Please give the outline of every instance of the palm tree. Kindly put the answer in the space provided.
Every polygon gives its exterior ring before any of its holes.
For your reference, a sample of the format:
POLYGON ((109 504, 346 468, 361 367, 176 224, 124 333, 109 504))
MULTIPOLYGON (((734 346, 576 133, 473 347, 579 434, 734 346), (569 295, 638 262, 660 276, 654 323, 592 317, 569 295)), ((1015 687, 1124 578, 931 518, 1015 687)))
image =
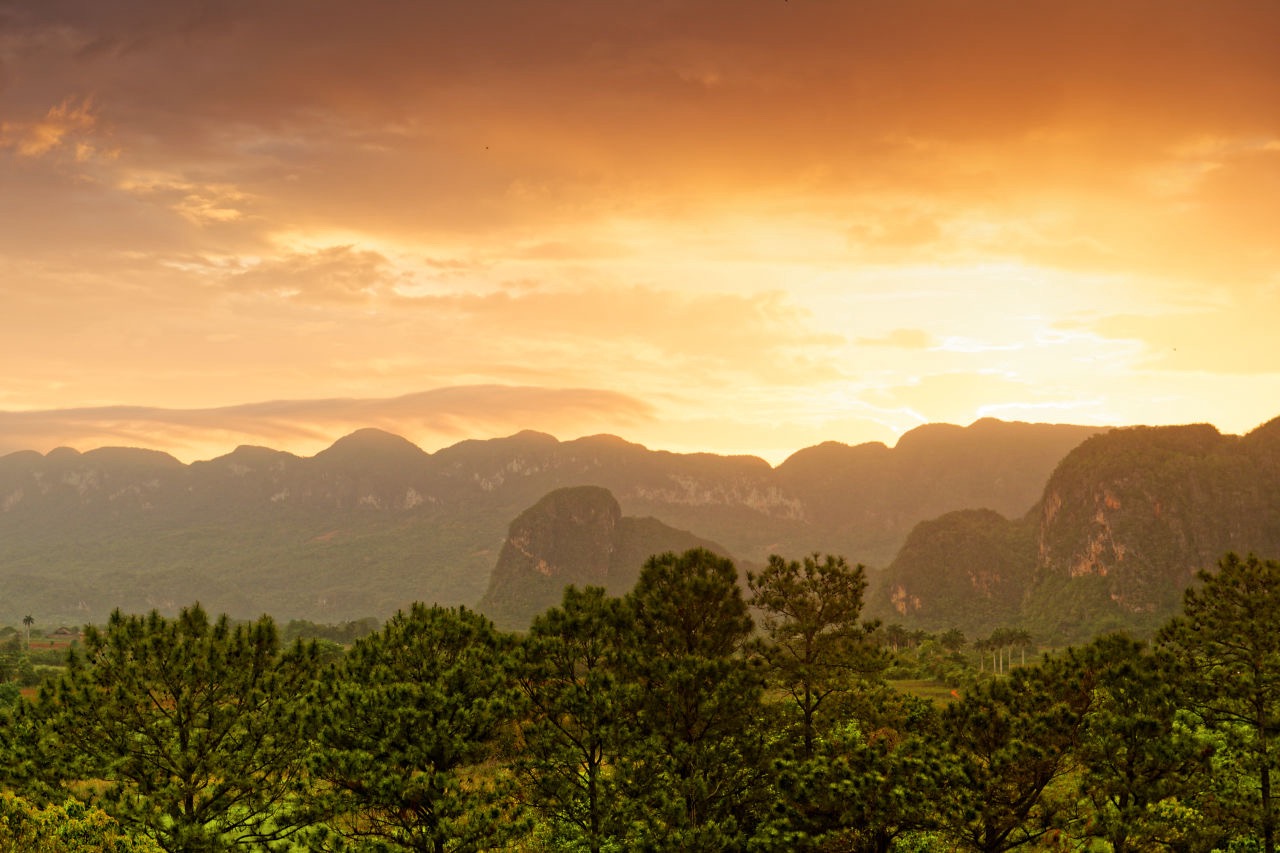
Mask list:
POLYGON ((31 627, 34 623, 34 618, 28 614, 22 619, 26 632, 26 645, 29 651, 30 645, 30 633, 31 627))
POLYGON ((1027 646, 1032 644, 1032 637, 1030 633, 1024 629, 1019 628, 1012 630, 1010 638, 1012 643, 1020 647, 1021 653, 1021 665, 1025 665, 1025 654, 1027 646))
POLYGON ((993 654, 993 672, 998 672, 1002 674, 1005 670, 1005 652, 1010 643, 1010 630, 1006 628, 996 628, 992 633, 987 641, 993 654))
MULTIPOLYGON (((973 645, 978 654, 980 672, 984 671, 985 661, 985 654, 987 650, 991 648, 991 641, 985 638, 976 640, 973 645)), ((994 665, 993 670, 994 673, 994 665)))

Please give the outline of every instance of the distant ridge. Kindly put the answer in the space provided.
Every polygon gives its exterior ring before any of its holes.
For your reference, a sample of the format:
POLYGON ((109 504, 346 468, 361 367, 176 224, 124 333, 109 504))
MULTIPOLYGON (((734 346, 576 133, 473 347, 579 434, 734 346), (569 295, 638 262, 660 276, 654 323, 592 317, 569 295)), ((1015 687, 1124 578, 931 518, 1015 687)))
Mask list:
POLYGON ((1099 428, 981 421, 969 427, 922 427, 903 436, 898 447, 829 443, 799 451, 775 469, 758 457, 654 451, 612 435, 564 441, 529 430, 502 439, 466 441, 429 454, 401 437, 376 429, 357 430, 311 458, 247 445, 215 459, 187 465, 156 451, 110 448, 89 451, 17 452, 0 458, 0 581, 10 593, 0 599, 0 620, 20 620, 27 612, 55 622, 102 620, 112 609, 172 611, 198 598, 211 611, 331 621, 389 614, 415 600, 474 606, 486 593, 512 520, 549 493, 564 487, 595 485, 611 492, 625 518, 644 518, 718 544, 739 559, 761 563, 771 553, 833 552, 874 567, 887 565, 916 523, 949 511, 984 506, 1006 515, 1021 515, 1035 503, 1057 461, 1099 428))

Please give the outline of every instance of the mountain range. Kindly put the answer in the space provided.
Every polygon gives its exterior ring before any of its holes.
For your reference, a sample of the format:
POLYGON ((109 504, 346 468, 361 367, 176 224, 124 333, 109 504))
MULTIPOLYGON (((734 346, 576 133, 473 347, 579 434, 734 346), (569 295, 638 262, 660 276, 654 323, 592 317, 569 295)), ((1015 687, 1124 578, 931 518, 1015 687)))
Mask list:
POLYGON ((1040 499, 1046 480, 1067 452, 1101 430, 1095 427, 1014 423, 985 419, 968 426, 926 425, 904 434, 895 445, 828 443, 801 450, 776 467, 754 457, 657 452, 609 435, 564 441, 529 431, 501 439, 465 441, 432 454, 379 429, 359 430, 310 458, 248 445, 216 459, 186 464, 157 451, 126 448, 12 453, 0 459, 0 622, 32 614, 42 622, 100 621, 114 608, 170 612, 198 598, 208 610, 250 617, 267 611, 278 618, 336 622, 371 615, 384 617, 415 600, 474 606, 485 597, 512 520, 557 488, 597 485, 615 496, 622 517, 649 519, 721 548, 738 560, 762 564, 769 554, 837 553, 875 568, 889 563, 916 524, 954 510, 984 506, 1005 516, 1019 517, 1040 499))
POLYGON ((928 629, 956 627, 971 631, 1018 623, 1035 626, 1043 636, 1080 640, 1104 630, 1122 628, 1142 633, 1160 624, 1180 609, 1182 593, 1201 569, 1212 569, 1226 552, 1255 553, 1266 558, 1280 557, 1280 421, 1279 417, 1243 436, 1223 435, 1210 425, 1126 428, 1091 437, 1067 454, 1048 478, 1039 501, 1026 513, 1010 519, 990 510, 954 511, 916 526, 880 579, 872 610, 885 618, 928 629))

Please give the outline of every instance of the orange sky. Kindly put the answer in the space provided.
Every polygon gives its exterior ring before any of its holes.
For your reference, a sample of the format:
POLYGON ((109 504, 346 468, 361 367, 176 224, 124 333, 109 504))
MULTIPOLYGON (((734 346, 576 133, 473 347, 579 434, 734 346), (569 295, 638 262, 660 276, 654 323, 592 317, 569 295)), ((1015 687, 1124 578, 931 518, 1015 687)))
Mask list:
POLYGON ((359 426, 383 426, 430 448, 534 427, 565 439, 606 431, 658 448, 759 454, 773 462, 821 440, 886 441, 925 421, 969 422, 980 417, 1099 424, 1211 422, 1238 433, 1280 414, 1280 4, 1270 0, 1017 0, 470 0, 466 3, 321 0, 0 0, 0 451, 146 444, 190 461, 254 442, 310 454, 359 426))

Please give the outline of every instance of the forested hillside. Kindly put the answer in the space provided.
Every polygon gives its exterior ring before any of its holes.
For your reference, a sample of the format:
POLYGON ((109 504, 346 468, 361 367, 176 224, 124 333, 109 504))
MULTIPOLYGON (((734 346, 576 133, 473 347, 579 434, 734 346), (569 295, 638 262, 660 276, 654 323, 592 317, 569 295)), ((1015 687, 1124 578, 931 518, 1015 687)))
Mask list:
POLYGON ((0 598, 0 618, 13 622, 32 611, 51 623, 104 620, 111 610, 174 612, 197 597, 211 609, 249 618, 258 614, 329 621, 386 615, 414 600, 474 606, 485 593, 511 521, 556 488, 590 485, 609 489, 627 518, 648 518, 718 544, 739 559, 762 564, 772 552, 833 551, 875 567, 887 563, 915 523, 945 511, 980 506, 1019 515, 1034 503, 1058 460, 1097 428, 984 421, 965 428, 932 424, 904 434, 896 447, 829 443, 799 452, 775 469, 758 458, 658 452, 605 435, 564 442, 530 431, 492 441, 466 441, 430 455, 402 438, 375 430, 360 430, 309 459, 261 447, 243 447, 211 461, 184 465, 166 454, 134 449, 13 453, 0 459, 0 584, 21 594, 0 598))
POLYGON ((536 615, 558 603, 566 586, 599 586, 612 595, 623 595, 633 587, 644 564, 651 555, 701 548, 729 557, 724 548, 685 531, 674 529, 653 518, 623 517, 619 504, 608 490, 594 486, 579 486, 555 490, 513 520, 479 609, 502 627, 523 630, 536 615))
POLYGON ((1222 435, 1210 425, 1124 428, 1090 438, 1065 456, 1048 479, 1039 503, 1026 515, 1009 519, 993 513, 953 512, 917 526, 885 574, 883 589, 871 609, 879 615, 921 627, 989 628, 994 624, 1026 624, 1041 635, 1079 640, 1113 627, 1153 630, 1179 608, 1183 590, 1224 552, 1280 554, 1280 418, 1242 436, 1222 435))

